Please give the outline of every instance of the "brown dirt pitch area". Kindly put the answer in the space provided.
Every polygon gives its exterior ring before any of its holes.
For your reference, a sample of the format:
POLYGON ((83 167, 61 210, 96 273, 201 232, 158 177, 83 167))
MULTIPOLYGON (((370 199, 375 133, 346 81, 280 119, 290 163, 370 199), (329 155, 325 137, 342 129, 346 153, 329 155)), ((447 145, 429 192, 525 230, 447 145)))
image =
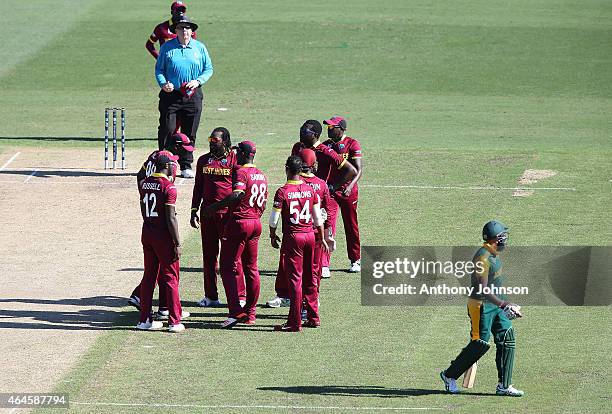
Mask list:
MULTIPOLYGON (((99 334, 112 327, 112 322, 125 305, 127 298, 142 276, 142 251, 140 241, 141 220, 135 175, 150 151, 129 151, 127 170, 104 170, 102 149, 41 149, 26 147, 22 148, 5 148, 0 154, 0 210, 4 213, 1 222, 3 233, 2 249, 3 267, 0 273, 0 341, 3 345, 0 360, 2 370, 1 393, 50 392, 58 381, 70 370, 99 334)), ((186 235, 193 180, 178 179, 179 201, 177 207, 182 238, 186 235)))

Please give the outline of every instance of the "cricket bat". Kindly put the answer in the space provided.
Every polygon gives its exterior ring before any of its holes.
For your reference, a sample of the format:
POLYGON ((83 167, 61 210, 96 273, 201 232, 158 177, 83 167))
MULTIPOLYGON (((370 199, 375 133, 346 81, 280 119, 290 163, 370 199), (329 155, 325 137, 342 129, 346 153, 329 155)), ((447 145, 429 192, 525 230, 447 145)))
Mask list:
POLYGON ((467 389, 473 388, 475 381, 477 369, 477 363, 474 363, 465 373, 462 385, 465 388, 469 388, 467 389))

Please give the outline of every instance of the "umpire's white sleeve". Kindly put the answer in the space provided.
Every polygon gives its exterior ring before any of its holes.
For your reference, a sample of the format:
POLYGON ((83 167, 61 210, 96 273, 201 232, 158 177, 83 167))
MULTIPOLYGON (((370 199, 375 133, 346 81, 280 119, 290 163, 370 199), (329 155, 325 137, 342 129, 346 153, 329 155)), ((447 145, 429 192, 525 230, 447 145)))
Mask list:
POLYGON ((313 217, 314 225, 318 227, 323 225, 324 223, 322 216, 321 208, 319 203, 313 205, 313 217))
POLYGON ((273 228, 275 228, 277 227, 280 216, 280 210, 277 210, 273 208, 270 215, 269 222, 269 226, 273 228))

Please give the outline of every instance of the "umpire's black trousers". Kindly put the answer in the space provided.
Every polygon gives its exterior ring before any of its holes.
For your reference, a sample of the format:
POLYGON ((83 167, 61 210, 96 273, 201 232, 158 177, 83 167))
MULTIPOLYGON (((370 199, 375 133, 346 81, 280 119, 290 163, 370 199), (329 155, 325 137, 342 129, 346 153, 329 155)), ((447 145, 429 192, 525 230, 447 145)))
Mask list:
MULTIPOLYGON (((203 93, 201 88, 197 88, 191 99, 184 96, 177 89, 169 93, 160 89, 159 96, 159 111, 160 115, 158 133, 158 146, 160 150, 164 149, 167 141, 177 128, 177 119, 180 124, 181 132, 188 136, 191 142, 191 145, 195 146, 197 132, 200 121, 203 103, 203 93)), ((193 153, 184 151, 180 154, 179 163, 181 170, 190 169, 193 162, 193 153)))

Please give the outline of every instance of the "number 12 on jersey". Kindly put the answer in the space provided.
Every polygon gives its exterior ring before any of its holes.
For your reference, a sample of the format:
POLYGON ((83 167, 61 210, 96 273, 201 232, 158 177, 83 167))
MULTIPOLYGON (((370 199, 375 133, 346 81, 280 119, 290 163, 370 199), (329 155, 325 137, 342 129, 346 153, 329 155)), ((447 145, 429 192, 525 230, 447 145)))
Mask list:
POLYGON ((156 195, 153 193, 146 193, 142 201, 145 211, 145 216, 148 217, 158 217, 158 213, 155 211, 156 207, 156 195))

